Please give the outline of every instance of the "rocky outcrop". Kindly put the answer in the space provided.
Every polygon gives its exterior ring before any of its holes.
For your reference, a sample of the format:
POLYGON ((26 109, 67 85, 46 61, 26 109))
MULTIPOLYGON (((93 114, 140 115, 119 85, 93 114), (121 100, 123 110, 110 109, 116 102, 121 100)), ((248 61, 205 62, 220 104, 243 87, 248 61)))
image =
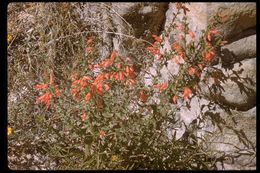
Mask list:
POLYGON ((226 125, 221 131, 217 130, 213 133, 213 135, 207 138, 207 149, 212 151, 216 151, 215 155, 222 155, 219 153, 225 153, 222 160, 216 163, 219 170, 223 169, 228 170, 254 170, 256 166, 256 116, 255 118, 256 112, 256 108, 255 107, 250 110, 242 113, 237 111, 232 111, 232 116, 228 115, 225 115, 226 125))
POLYGON ((201 91, 204 95, 213 99, 217 102, 228 106, 233 109, 242 111, 246 111, 250 109, 256 105, 256 58, 251 59, 247 59, 233 65, 234 67, 230 70, 226 70, 218 66, 214 66, 218 68, 224 73, 226 80, 221 81, 220 86, 213 85, 213 81, 211 80, 207 84, 200 82, 201 87, 203 88, 201 91), (213 86, 216 86, 217 90, 213 90, 213 86))
MULTIPOLYGON (((255 80, 256 74, 256 37, 255 33, 256 19, 256 3, 190 3, 185 6, 190 10, 187 14, 187 20, 189 24, 189 28, 198 34, 209 25, 213 24, 216 20, 216 16, 220 16, 221 23, 216 23, 216 27, 223 35, 224 39, 228 40, 228 44, 222 48, 220 54, 221 64, 218 64, 220 70, 224 72, 228 70, 226 74, 230 76, 221 86, 225 90, 217 95, 213 95, 221 102, 239 110, 245 111, 255 106, 256 102, 255 92, 256 88, 255 80), (240 75, 244 76, 244 80, 240 76, 236 76, 235 73, 241 71, 242 71, 240 75), (244 33, 249 30, 253 31, 251 32, 244 33)), ((177 10, 174 3, 169 3, 169 9, 166 14, 166 20, 165 29, 167 30, 171 23, 177 10)), ((176 18, 175 23, 181 20, 183 16, 180 16, 176 18)), ((164 72, 163 78, 168 79, 168 73, 164 72)), ((203 92, 209 94, 208 89, 204 87, 203 92)))
POLYGON ((256 57, 256 35, 251 35, 253 36, 246 37, 227 45, 223 46, 221 51, 222 55, 221 58, 223 67, 224 66, 230 67, 233 64, 243 60, 252 58, 256 57))
MULTIPOLYGON (((190 9, 188 14, 187 19, 190 29, 198 33, 203 29, 206 29, 207 26, 212 24, 216 22, 215 18, 218 16, 220 17, 220 23, 216 24, 216 29, 220 30, 223 33, 224 39, 231 43, 232 42, 240 39, 247 36, 252 35, 256 33, 256 3, 190 3, 185 5, 190 9)), ((177 10, 174 3, 170 3, 168 12, 167 10, 166 27, 172 21, 173 15, 177 10)), ((179 16, 176 20, 180 20, 184 16, 179 16)))
MULTIPOLYGON (((214 100, 218 108, 213 112, 208 112, 206 108, 206 114, 221 121, 223 129, 221 130, 217 128, 213 125, 211 120, 206 120, 204 115, 205 124, 203 128, 195 132, 199 137, 203 137, 208 142, 205 147, 210 151, 216 155, 222 152, 222 161, 217 162, 217 169, 221 170, 225 169, 229 170, 234 169, 244 170, 256 168, 256 157, 255 153, 256 143, 256 113, 255 109, 256 103, 256 15, 256 3, 187 3, 186 7, 190 10, 187 14, 187 21, 189 24, 189 29, 196 33, 196 37, 200 36, 201 30, 205 30, 208 25, 215 24, 215 28, 219 30, 223 35, 223 39, 228 41, 228 44, 222 47, 219 54, 220 60, 214 67, 218 68, 220 73, 225 76, 218 88, 213 89, 213 80, 209 80, 209 83, 205 84, 201 81, 201 91, 205 98, 201 100, 214 100), (229 109, 229 113, 221 109, 223 106, 229 109), (218 15, 220 23, 215 22, 218 15)), ((190 103, 193 106, 189 109, 182 108, 178 114, 181 120, 190 128, 196 118, 200 116, 200 99, 193 97, 190 103)), ((170 3, 169 8, 166 14, 166 18, 165 31, 170 26, 174 15, 177 11, 176 7, 174 3, 170 3)), ((161 70, 163 79, 168 80, 169 72, 178 70, 170 64, 167 69, 161 70)), ((175 129, 180 139, 185 133, 185 128, 181 127, 175 129)), ((183 16, 180 16, 175 19, 175 22, 180 22, 183 16)), ((175 34, 171 32, 170 35, 175 34)))
POLYGON ((217 14, 220 18, 221 23, 217 25, 217 29, 218 29, 223 33, 224 39, 229 41, 230 42, 237 40, 246 36, 251 35, 256 33, 256 3, 207 3, 207 9, 208 23, 210 24, 214 22, 214 18, 217 14))
MULTIPOLYGON (((100 34, 101 39, 103 42, 103 47, 100 48, 100 54, 102 55, 102 59, 108 57, 108 52, 114 49, 118 51, 122 56, 127 56, 128 48, 133 48, 133 41, 135 44, 138 39, 144 39, 140 43, 145 43, 146 41, 153 42, 152 34, 159 35, 164 28, 165 20, 165 13, 168 8, 168 3, 147 3, 142 2, 138 3, 94 3, 88 4, 84 6, 83 11, 82 19, 91 24, 94 30, 102 31, 102 34, 100 34)), ((136 46, 136 48, 141 47, 139 42, 136 46)))
POLYGON ((228 80, 222 84, 222 87, 226 90, 222 92, 222 96, 220 100, 225 104, 230 105, 234 107, 238 110, 246 111, 250 109, 256 105, 256 58, 245 60, 238 63, 234 64, 234 68, 231 70, 227 71, 228 75, 230 76, 228 80), (234 72, 235 72, 239 73, 241 70, 241 72, 238 77, 234 72))
MULTIPOLYGON (((176 127, 169 129, 169 139, 176 132, 176 139, 182 138, 188 129, 207 141, 205 148, 214 154, 224 158, 222 159, 223 168, 220 161, 217 165, 217 169, 255 169, 256 127, 256 18, 256 3, 190 3, 185 5, 190 9, 187 15, 187 21, 190 29, 196 33, 197 38, 200 34, 201 30, 205 30, 207 26, 215 23, 215 17, 219 15, 220 23, 216 23, 216 29, 220 30, 228 44, 222 47, 219 56, 221 61, 215 66, 226 76, 226 80, 220 83, 220 90, 213 94, 210 90, 212 86, 212 82, 209 86, 201 83, 202 92, 205 98, 192 97, 189 108, 182 106, 176 116, 180 121, 176 123, 176 127), (206 119, 204 125, 201 130, 193 130, 192 125, 198 123, 194 120, 198 118, 204 119, 209 110, 206 106, 202 112, 201 107, 209 104, 209 100, 214 100, 217 108, 214 112, 208 112, 208 116, 212 118, 219 117, 225 120, 222 130, 218 129, 210 120, 206 119), (220 108, 218 104, 227 106, 231 110, 229 114, 220 108), (218 154, 224 152, 224 156, 218 154), (230 162, 228 158, 234 158, 230 162)), ((86 3, 83 7, 83 11, 79 11, 82 20, 89 24, 87 31, 96 32, 101 41, 99 51, 102 59, 107 58, 113 49, 117 50, 123 58, 128 52, 127 47, 131 47, 131 49, 140 48, 139 43, 132 47, 132 42, 139 40, 153 42, 152 34, 160 35, 163 30, 167 31, 172 21, 177 10, 174 3, 86 3)), ((157 71, 156 63, 150 69, 151 75, 145 76, 145 85, 152 86, 152 75, 156 76, 161 73, 162 78, 159 80, 168 81, 171 75, 177 75, 179 71, 179 67, 173 62, 169 60, 168 65, 157 71)), ((36 18, 28 13, 20 13, 18 19, 27 25, 28 33, 34 31, 30 28, 37 21, 36 18)), ((21 92, 16 92, 9 95, 8 101, 11 103, 19 103, 20 98, 24 97, 28 91, 21 86, 21 92)), ((160 102, 157 94, 151 102, 151 105, 160 102)), ((184 17, 181 15, 175 19, 177 23, 184 17)), ((128 106, 134 111, 139 109, 130 105, 128 106)), ((169 40, 168 48, 172 46, 169 40)), ((175 33, 169 32, 170 37, 175 33)), ((134 55, 142 57, 141 55, 134 55)))
POLYGON ((165 23, 165 14, 168 8, 168 3, 136 3, 138 4, 130 8, 129 12, 123 15, 123 17, 132 27, 133 28, 135 37, 144 39, 150 42, 153 42, 152 34, 159 35, 160 35, 165 23))

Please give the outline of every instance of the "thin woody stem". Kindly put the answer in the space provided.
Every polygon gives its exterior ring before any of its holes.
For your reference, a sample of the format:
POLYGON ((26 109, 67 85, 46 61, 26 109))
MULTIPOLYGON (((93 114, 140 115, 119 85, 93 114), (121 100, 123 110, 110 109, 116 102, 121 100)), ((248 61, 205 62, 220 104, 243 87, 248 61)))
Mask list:
POLYGON ((122 36, 138 40, 139 41, 141 41, 147 43, 152 46, 153 44, 150 42, 143 39, 137 38, 134 36, 129 35, 121 33, 114 32, 104 31, 82 31, 84 32, 73 33, 75 34, 68 35, 61 37, 58 38, 51 41, 47 43, 48 44, 46 45, 51 44, 56 41, 60 41, 59 40, 71 37, 78 35, 80 35, 90 33, 104 33, 104 32, 108 34, 113 34, 122 36))

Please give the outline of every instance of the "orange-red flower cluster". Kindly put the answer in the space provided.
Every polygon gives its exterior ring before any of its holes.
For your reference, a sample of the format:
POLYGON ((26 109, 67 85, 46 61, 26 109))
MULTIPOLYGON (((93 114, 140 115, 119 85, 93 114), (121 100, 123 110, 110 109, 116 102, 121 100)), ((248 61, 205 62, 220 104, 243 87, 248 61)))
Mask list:
MULTIPOLYGON (((216 30, 212 29, 208 31, 206 37, 204 39, 206 42, 206 46, 205 50, 202 55, 203 56, 203 60, 207 63, 210 63, 212 61, 215 56, 215 51, 211 43, 212 39, 212 37, 216 35, 220 35, 220 32, 216 30)), ((221 42, 220 43, 220 44, 224 44, 225 42, 223 41, 221 42)))
POLYGON ((185 56, 185 54, 180 44, 176 42, 174 43, 173 43, 172 47, 176 50, 177 54, 182 58, 186 57, 185 56))
POLYGON ((166 88, 167 90, 168 84, 166 81, 165 83, 159 84, 152 86, 155 88, 157 88, 161 91, 159 92, 163 92, 166 88))
POLYGON ((146 50, 147 50, 152 53, 152 54, 157 55, 160 57, 161 55, 160 51, 160 47, 161 41, 162 41, 160 37, 155 35, 152 35, 155 40, 155 41, 152 46, 147 47, 146 50))
POLYGON ((128 86, 135 86, 137 83, 138 82, 134 79, 128 79, 125 81, 125 85, 128 86))
POLYGON ((208 31, 207 36, 208 41, 211 41, 213 36, 218 35, 220 35, 220 32, 216 30, 212 29, 208 31))
POLYGON ((109 59, 107 59, 103 61, 99 64, 97 64, 93 67, 102 68, 104 68, 105 69, 111 66, 112 65, 113 65, 116 55, 117 57, 117 52, 115 51, 113 51, 109 59))
POLYGON ((44 94, 40 96, 36 99, 36 103, 41 103, 45 105, 47 110, 49 108, 51 103, 51 99, 54 97, 60 97, 61 95, 60 89, 59 89, 58 85, 55 85, 54 83, 53 76, 54 75, 50 74, 50 84, 39 84, 35 85, 34 89, 35 88, 37 90, 44 90, 42 91, 49 89, 50 87, 54 87, 54 89, 55 93, 53 93, 49 91, 48 91, 44 94))
POLYGON ((192 92, 190 88, 186 87, 184 87, 183 93, 183 97, 186 102, 190 96, 191 96, 192 92))
POLYGON ((45 105, 46 107, 46 109, 48 109, 51 103, 51 101, 53 94, 49 92, 47 92, 41 96, 38 97, 36 101, 36 103, 41 103, 45 105))
MULTIPOLYGON (((81 78, 72 82, 71 91, 72 95, 78 100, 80 99, 80 93, 81 91, 86 89, 86 87, 88 91, 85 96, 85 101, 88 103, 96 94, 100 96, 102 96, 103 95, 105 91, 107 91, 111 89, 111 87, 109 83, 111 80, 117 81, 129 86, 132 86, 136 84, 136 80, 134 80, 135 76, 136 76, 133 68, 131 65, 125 65, 122 60, 118 55, 116 51, 113 51, 111 55, 108 59, 103 60, 101 63, 94 65, 94 67, 99 68, 106 70, 106 72, 101 72, 103 73, 98 74, 94 80, 89 76, 84 76, 81 78), (113 71, 109 71, 108 67, 112 67, 113 65, 113 71), (118 70, 114 72, 114 68, 118 70)), ((75 77, 72 79, 76 79, 75 77)))
POLYGON ((206 51, 203 53, 203 59, 204 61, 209 63, 210 62, 212 61, 215 56, 215 54, 213 50, 209 51, 210 50, 206 51))
POLYGON ((74 97, 78 100, 79 100, 80 94, 79 96, 80 92, 81 91, 87 87, 90 83, 90 81, 93 79, 89 76, 83 76, 83 77, 79 79, 72 82, 71 89, 71 93, 73 96, 74 97))
MULTIPOLYGON (((183 96, 184 101, 189 101, 187 100, 191 97, 192 91, 189 87, 184 87, 183 89, 183 93, 182 98, 183 96)), ((175 104, 177 104, 177 96, 175 95, 173 95, 172 99, 172 103, 175 104)))
POLYGON ((189 75, 191 75, 191 76, 195 74, 198 78, 199 78, 201 74, 199 73, 201 72, 197 71, 194 67, 190 67, 188 70, 189 75))

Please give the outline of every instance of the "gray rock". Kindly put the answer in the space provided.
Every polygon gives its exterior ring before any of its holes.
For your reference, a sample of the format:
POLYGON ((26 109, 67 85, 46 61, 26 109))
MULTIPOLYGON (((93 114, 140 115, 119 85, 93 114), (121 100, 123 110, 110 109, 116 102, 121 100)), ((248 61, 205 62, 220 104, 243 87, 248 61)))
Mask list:
POLYGON ((210 24, 214 22, 214 17, 217 13, 220 17, 221 15, 221 20, 222 24, 218 24, 217 27, 223 34, 225 40, 229 40, 231 41, 236 40, 239 38, 243 37, 243 32, 245 32, 251 28, 254 28, 256 25, 256 3, 207 3, 208 24, 209 23, 210 24))
POLYGON ((220 103, 231 107, 231 108, 243 111, 246 111, 252 108, 256 105, 256 58, 251 58, 253 59, 248 59, 235 64, 232 70, 229 70, 225 71, 225 70, 220 68, 226 76, 229 76, 226 81, 222 82, 220 84, 224 91, 222 90, 220 91, 218 90, 214 92, 212 90, 213 82, 209 82, 209 84, 206 84, 202 82, 200 82, 200 86, 203 88, 201 92, 207 97, 209 97, 220 103), (236 76, 235 73, 239 73, 236 76), (241 73, 238 72, 240 71, 241 73))
POLYGON ((256 169, 256 115, 255 108, 254 108, 246 112, 235 111, 231 111, 231 116, 223 112, 222 115, 226 122, 226 127, 224 127, 221 133, 218 129, 211 135, 206 138, 207 142, 207 150, 213 152, 215 156, 221 157, 224 151, 226 156, 223 162, 223 168, 220 163, 221 162, 217 163, 217 168, 220 170, 224 169, 225 170, 249 170, 256 169))
MULTIPOLYGON (((222 32, 224 39, 230 42, 237 40, 249 34, 251 35, 257 32, 255 30, 256 22, 256 3, 190 3, 185 6, 190 10, 187 14, 187 20, 189 24, 190 29, 194 31, 198 34, 202 29, 206 29, 207 26, 215 22, 214 18, 217 14, 221 16, 221 24, 217 24, 215 28, 222 32)), ((166 20, 165 29, 171 24, 173 16, 176 11, 175 3, 170 3, 169 8, 166 14, 166 20)), ((183 16, 181 14, 175 21, 181 20, 183 16)))
POLYGON ((251 35, 253 36, 246 37, 237 41, 233 42, 230 44, 223 46, 222 49, 223 56, 222 57, 222 63, 225 63, 227 66, 243 60, 256 57, 256 35, 251 35))

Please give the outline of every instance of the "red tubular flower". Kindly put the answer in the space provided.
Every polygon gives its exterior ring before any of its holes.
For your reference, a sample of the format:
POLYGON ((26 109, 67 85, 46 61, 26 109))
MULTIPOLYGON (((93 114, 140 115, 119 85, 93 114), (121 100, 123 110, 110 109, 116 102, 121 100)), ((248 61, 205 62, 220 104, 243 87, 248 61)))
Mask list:
POLYGON ((72 88, 71 91, 71 93, 74 97, 78 94, 79 90, 74 88, 72 88))
POLYGON ((163 92, 168 86, 168 83, 166 82, 162 84, 160 84, 154 85, 154 88, 157 88, 161 91, 159 92, 163 92))
POLYGON ((202 71, 204 68, 202 64, 198 64, 198 66, 202 71))
POLYGON ((111 61, 114 62, 114 60, 117 54, 118 54, 117 51, 114 50, 111 55, 110 58, 111 61))
POLYGON ((133 79, 128 79, 125 81, 125 85, 128 86, 135 86, 137 83, 137 81, 133 79))
POLYGON ((114 77, 113 75, 114 80, 119 80, 119 73, 118 72, 114 73, 114 77))
POLYGON ((190 67, 188 71, 189 75, 193 75, 196 71, 195 68, 191 67, 190 67))
POLYGON ((88 103, 90 101, 91 97, 91 93, 87 93, 85 97, 85 101, 88 103))
POLYGON ((225 41, 222 41, 221 40, 220 45, 223 46, 229 42, 225 41))
POLYGON ((52 93, 48 92, 45 93, 45 94, 37 98, 36 103, 41 103, 46 105, 46 109, 48 109, 51 103, 52 95, 53 97, 52 93))
POLYGON ((122 64, 120 63, 117 64, 117 69, 121 69, 122 64))
POLYGON ((147 50, 153 54, 156 55, 161 55, 160 50, 157 48, 153 46, 149 46, 151 47, 147 47, 146 50, 147 50))
POLYGON ((80 81, 80 90, 82 90, 87 87, 88 84, 87 81, 86 81, 82 79, 80 81))
POLYGON ((172 46, 177 52, 182 51, 182 48, 179 43, 175 42, 175 44, 174 42, 172 46))
POLYGON ((216 35, 220 35, 220 32, 216 30, 212 29, 210 31, 209 29, 207 36, 207 38, 210 42, 212 40, 212 36, 216 35))
POLYGON ((123 72, 119 71, 121 72, 118 72, 119 80, 122 81, 124 80, 124 76, 123 72))
POLYGON ((124 69, 124 75, 129 78, 134 78, 135 76, 135 75, 133 67, 126 66, 124 69))
POLYGON ((91 80, 93 79, 89 76, 84 76, 83 75, 82 80, 87 81, 91 80))
POLYGON ((106 136, 106 132, 102 130, 100 132, 100 138, 102 138, 106 136))
POLYGON ((61 95, 60 89, 59 89, 58 85, 55 85, 55 93, 56 97, 60 97, 61 95))
POLYGON ((36 84, 34 88, 38 90, 44 90, 48 88, 48 84, 37 84, 37 86, 36 84))
POLYGON ((209 32, 214 35, 220 35, 220 32, 217 30, 213 29, 212 28, 209 32))
POLYGON ((95 85, 101 83, 105 80, 105 76, 102 72, 102 74, 99 74, 96 78, 93 83, 95 85))
POLYGON ((163 83, 160 88, 160 92, 164 91, 168 86, 168 83, 163 83))
POLYGON ((104 87, 106 91, 110 90, 111 88, 108 84, 104 84, 104 87))
POLYGON ((197 71, 196 71, 195 74, 199 79, 201 75, 201 73, 197 71))
POLYGON ((93 38, 89 37, 87 40, 86 44, 88 45, 92 44, 93 40, 93 38))
POLYGON ((89 64, 88 66, 89 70, 93 71, 92 70, 94 69, 94 65, 93 64, 89 64))
POLYGON ((50 75, 50 85, 53 85, 54 83, 53 75, 51 73, 50 75))
POLYGON ((148 98, 149 97, 145 94, 144 90, 141 90, 139 93, 139 97, 142 102, 146 102, 148 98))
POLYGON ((195 36, 194 32, 190 31, 189 30, 189 34, 192 39, 196 38, 195 37, 195 36))
POLYGON ((102 84, 96 84, 98 85, 94 85, 93 90, 93 92, 98 94, 99 95, 103 95, 103 88, 102 84))
POLYGON ((183 97, 185 101, 191 96, 192 92, 190 88, 186 87, 184 87, 183 93, 183 97))
POLYGON ((176 42, 174 43, 173 43, 172 47, 173 47, 181 58, 184 58, 185 56, 184 52, 180 44, 176 42))
POLYGON ((87 119, 87 115, 85 111, 81 116, 81 120, 84 121, 88 120, 87 119))
POLYGON ((156 35, 152 35, 152 36, 155 40, 157 42, 161 43, 162 39, 158 36, 156 35))
POLYGON ((211 62, 215 55, 216 54, 212 51, 206 51, 208 52, 204 52, 204 56, 203 57, 204 61, 209 62, 211 62))
POLYGON ((72 86, 76 86, 81 83, 79 82, 82 80, 78 79, 80 80, 76 80, 72 82, 72 86))
POLYGON ((104 78, 106 79, 110 79, 110 73, 104 73, 104 78))
POLYGON ((113 63, 114 62, 109 59, 102 61, 100 65, 100 67, 105 68, 107 68, 113 64, 113 63))
POLYGON ((176 104, 177 104, 177 98, 175 94, 172 98, 173 103, 176 104))

